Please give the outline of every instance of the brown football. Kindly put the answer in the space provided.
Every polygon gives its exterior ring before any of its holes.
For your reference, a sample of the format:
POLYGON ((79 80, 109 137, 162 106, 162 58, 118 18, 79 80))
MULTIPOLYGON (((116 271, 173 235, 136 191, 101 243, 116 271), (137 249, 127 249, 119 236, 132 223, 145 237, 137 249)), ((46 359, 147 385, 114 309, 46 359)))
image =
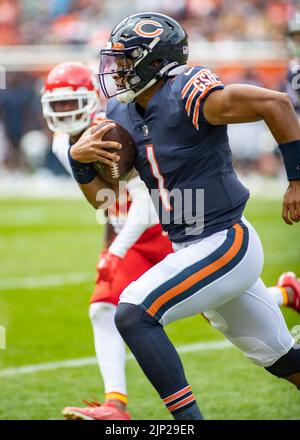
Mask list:
POLYGON ((93 165, 100 178, 109 183, 116 183, 121 180, 125 180, 128 174, 134 166, 136 157, 136 150, 134 142, 131 136, 125 128, 115 121, 111 120, 105 120, 95 127, 93 131, 97 131, 104 126, 111 123, 117 124, 117 125, 101 138, 105 141, 114 141, 122 144, 122 148, 120 150, 114 149, 110 149, 111 152, 117 152, 120 157, 119 161, 115 163, 112 167, 99 161, 95 162, 93 165))

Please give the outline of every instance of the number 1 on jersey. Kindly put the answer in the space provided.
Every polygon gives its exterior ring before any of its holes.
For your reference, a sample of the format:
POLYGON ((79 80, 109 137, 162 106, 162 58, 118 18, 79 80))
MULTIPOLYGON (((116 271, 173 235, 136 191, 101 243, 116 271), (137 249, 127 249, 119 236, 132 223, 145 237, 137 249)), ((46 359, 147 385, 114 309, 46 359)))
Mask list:
POLYGON ((160 171, 158 163, 156 158, 153 144, 147 144, 146 147, 146 151, 147 159, 150 165, 153 176, 157 179, 160 196, 163 206, 167 211, 171 211, 172 209, 169 198, 168 190, 165 187, 165 183, 164 178, 160 171))

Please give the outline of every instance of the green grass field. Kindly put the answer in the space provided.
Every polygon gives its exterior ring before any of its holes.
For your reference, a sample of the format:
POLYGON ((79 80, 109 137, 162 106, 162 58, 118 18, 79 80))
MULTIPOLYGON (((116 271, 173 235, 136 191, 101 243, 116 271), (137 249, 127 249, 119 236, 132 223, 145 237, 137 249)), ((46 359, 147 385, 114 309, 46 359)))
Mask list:
MULTIPOLYGON (((82 399, 97 399, 101 402, 103 385, 96 365, 58 368, 26 373, 14 369, 9 376, 6 369, 38 364, 86 358, 94 355, 91 327, 88 318, 88 304, 93 285, 95 264, 102 240, 101 227, 96 223, 94 211, 82 200, 65 201, 61 200, 0 200, 0 324, 6 328, 7 335, 6 350, 0 350, 0 388, 1 392, 0 409, 0 419, 61 419, 61 409, 67 405, 82 405, 82 399)), ((300 419, 300 393, 291 385, 270 375, 252 364, 237 349, 225 347, 213 350, 208 349, 186 352, 182 357, 188 378, 206 419, 300 419)), ((263 278, 267 285, 274 284, 279 274, 286 269, 300 273, 300 224, 289 228, 281 219, 281 201, 251 200, 247 210, 247 216, 260 233, 265 249, 265 264, 263 278)), ((134 419, 167 419, 171 418, 134 360, 127 362, 129 408, 134 419)), ((167 330, 176 346, 202 342, 221 341, 225 339, 201 317, 197 316, 171 325, 167 330)), ((290 329, 300 323, 300 316, 291 310, 283 310, 290 329)))

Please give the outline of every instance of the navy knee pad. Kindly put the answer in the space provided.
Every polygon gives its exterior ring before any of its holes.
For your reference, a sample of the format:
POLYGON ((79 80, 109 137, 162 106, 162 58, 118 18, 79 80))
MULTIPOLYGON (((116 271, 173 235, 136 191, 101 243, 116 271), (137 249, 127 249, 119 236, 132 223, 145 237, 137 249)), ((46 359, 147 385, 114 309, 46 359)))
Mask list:
POLYGON ((117 328, 119 332, 124 338, 126 341, 126 336, 128 332, 135 331, 145 326, 155 326, 160 324, 142 309, 136 305, 125 303, 120 303, 117 308, 115 316, 115 323, 117 328))
POLYGON ((296 345, 291 349, 283 356, 279 359, 272 365, 269 367, 264 368, 274 375, 280 378, 284 378, 296 373, 300 373, 300 345, 296 345))

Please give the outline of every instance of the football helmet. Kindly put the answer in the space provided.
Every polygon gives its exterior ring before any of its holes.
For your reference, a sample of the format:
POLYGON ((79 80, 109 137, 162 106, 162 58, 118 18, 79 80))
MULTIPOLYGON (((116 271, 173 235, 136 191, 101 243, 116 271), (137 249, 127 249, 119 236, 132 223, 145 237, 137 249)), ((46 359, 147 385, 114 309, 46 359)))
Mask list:
POLYGON ((97 78, 90 68, 79 62, 65 62, 58 65, 51 70, 46 79, 42 93, 41 100, 44 116, 50 129, 55 132, 59 131, 73 135, 79 134, 89 126, 99 106, 99 88, 97 78), (61 107, 65 103, 70 104, 68 109, 68 105, 61 107), (60 108, 57 104, 60 103, 60 108))
POLYGON ((106 48, 100 51, 100 61, 99 78, 101 89, 107 99, 117 95, 119 101, 126 103, 132 102, 137 96, 149 88, 159 79, 179 74, 185 69, 188 56, 188 38, 186 33, 179 23, 168 16, 157 13, 147 12, 129 16, 122 20, 113 30, 106 48))
POLYGON ((288 23, 287 28, 287 45, 290 56, 294 57, 295 58, 300 58, 300 11, 298 11, 288 23))

